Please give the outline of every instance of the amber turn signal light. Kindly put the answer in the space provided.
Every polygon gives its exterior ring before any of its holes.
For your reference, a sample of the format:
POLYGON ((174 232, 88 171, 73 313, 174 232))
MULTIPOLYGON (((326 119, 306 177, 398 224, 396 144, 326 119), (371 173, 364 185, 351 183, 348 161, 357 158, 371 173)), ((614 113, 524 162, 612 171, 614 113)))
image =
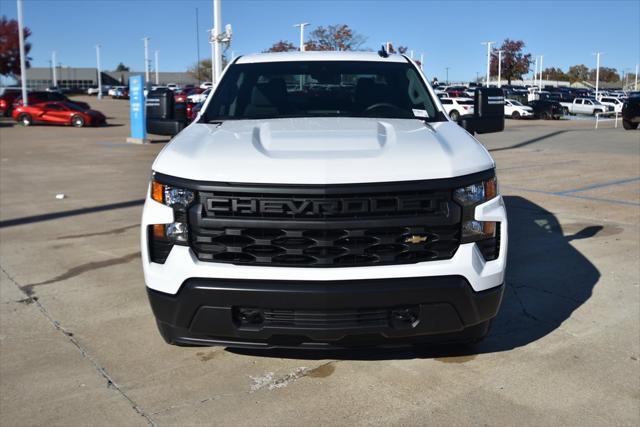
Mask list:
POLYGON ((152 181, 151 195, 153 200, 164 204, 164 185, 159 183, 156 181, 152 181))

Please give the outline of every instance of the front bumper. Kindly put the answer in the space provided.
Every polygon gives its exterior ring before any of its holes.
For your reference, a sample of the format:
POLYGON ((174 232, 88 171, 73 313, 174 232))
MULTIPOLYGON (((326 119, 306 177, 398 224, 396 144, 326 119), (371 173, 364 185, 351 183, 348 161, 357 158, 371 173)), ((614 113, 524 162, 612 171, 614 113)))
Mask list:
POLYGON ((502 285, 483 292, 474 292, 462 276, 444 276, 325 282, 276 280, 188 279, 177 295, 170 295, 148 289, 148 296, 162 336, 168 343, 200 345, 225 345, 235 347, 267 348, 278 347, 303 348, 345 348, 359 345, 396 346, 424 342, 474 341, 486 333, 489 321, 497 314, 504 290, 502 285))

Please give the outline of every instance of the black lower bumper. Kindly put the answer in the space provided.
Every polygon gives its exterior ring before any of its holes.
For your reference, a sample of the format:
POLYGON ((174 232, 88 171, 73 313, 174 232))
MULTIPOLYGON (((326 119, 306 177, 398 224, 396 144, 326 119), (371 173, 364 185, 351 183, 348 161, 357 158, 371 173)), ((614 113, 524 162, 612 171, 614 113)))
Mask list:
POLYGON ((449 342, 474 341, 486 334, 489 322, 498 312, 504 289, 504 285, 481 292, 474 292, 465 278, 457 276, 336 281, 331 282, 215 279, 188 279, 175 296, 148 289, 148 296, 162 336, 169 344, 222 345, 233 347, 267 348, 278 347, 337 348, 357 346, 389 346, 413 344, 424 341, 449 342))

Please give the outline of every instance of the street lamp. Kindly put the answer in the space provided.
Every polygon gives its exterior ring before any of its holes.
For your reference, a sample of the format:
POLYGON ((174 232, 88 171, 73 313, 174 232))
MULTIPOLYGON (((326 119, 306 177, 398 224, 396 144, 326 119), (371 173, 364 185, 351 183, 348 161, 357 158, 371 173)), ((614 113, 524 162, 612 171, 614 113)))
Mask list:
POLYGON ((58 86, 57 82, 57 78, 56 61, 57 60, 56 56, 56 52, 54 49, 52 52, 52 74, 53 86, 56 87, 58 86))
POLYGON ((596 84, 595 91, 595 95, 596 99, 598 98, 599 88, 599 82, 600 62, 600 57, 602 53, 600 52, 594 52, 596 53, 592 53, 596 56, 596 79, 595 86, 596 84))
POLYGON ((495 43, 496 42, 486 41, 488 42, 484 42, 480 43, 487 46, 487 57, 486 78, 486 87, 489 87, 490 77, 490 65, 491 49, 491 45, 495 43))
POLYGON ((159 85, 159 62, 158 55, 159 57, 159 52, 157 49, 155 52, 155 84, 158 85, 159 85))
POLYGON ((26 59, 24 43, 23 18, 22 0, 17 0, 17 7, 18 25, 19 39, 20 61, 20 66, 22 97, 23 104, 25 107, 28 106, 28 101, 26 83, 27 76, 26 73, 27 69, 26 64, 26 59))
POLYGON ((446 73, 446 82, 447 86, 449 84, 449 80, 448 75, 449 77, 449 71, 450 67, 445 67, 446 73))
POLYGON ((300 44, 299 51, 303 52, 305 51, 304 40, 304 27, 308 26, 310 24, 305 22, 305 23, 294 24, 293 27, 299 27, 300 29, 300 44))
POLYGON ((145 84, 147 84, 148 86, 149 78, 149 68, 148 47, 148 42, 150 39, 149 37, 145 37, 142 39, 144 43, 144 58, 145 78, 145 84))
POLYGON ((102 88, 101 71, 100 50, 100 44, 98 44, 94 47, 96 48, 97 68, 98 90, 97 99, 100 100, 102 99, 102 88))
POLYGON ((501 70, 502 54, 503 50, 498 50, 498 88, 501 88, 501 70))

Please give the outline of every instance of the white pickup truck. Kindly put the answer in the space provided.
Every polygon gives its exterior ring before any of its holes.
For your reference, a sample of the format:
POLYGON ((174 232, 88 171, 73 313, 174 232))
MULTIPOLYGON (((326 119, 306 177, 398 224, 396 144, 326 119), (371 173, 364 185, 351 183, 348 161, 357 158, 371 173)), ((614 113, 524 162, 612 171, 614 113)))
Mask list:
MULTIPOLYGON (((500 305, 504 289, 508 232, 506 208, 497 186, 495 163, 486 148, 450 118, 418 66, 408 57, 380 52, 299 52, 261 54, 238 57, 228 67, 195 121, 172 140, 155 160, 141 226, 142 262, 149 298, 162 336, 168 343, 184 345, 218 345, 259 348, 280 347, 326 348, 359 345, 400 345, 440 341, 476 342, 485 336, 500 305)), ((494 108, 498 118, 493 129, 503 130, 503 98, 488 90, 478 92, 476 118, 494 108)), ((474 131, 487 132, 487 127, 477 122, 474 131)))
POLYGON ((576 98, 571 102, 560 102, 563 108, 563 112, 565 115, 570 114, 577 114, 592 115, 613 112, 613 107, 605 105, 593 98, 576 98))

